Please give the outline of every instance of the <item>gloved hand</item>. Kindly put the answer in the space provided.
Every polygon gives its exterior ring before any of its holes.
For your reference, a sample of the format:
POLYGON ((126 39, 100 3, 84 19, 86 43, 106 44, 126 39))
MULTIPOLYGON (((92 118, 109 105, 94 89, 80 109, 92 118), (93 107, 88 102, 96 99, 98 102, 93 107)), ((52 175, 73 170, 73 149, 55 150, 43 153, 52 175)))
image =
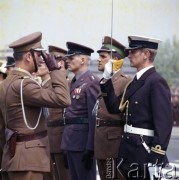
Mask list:
POLYGON ((155 180, 155 178, 159 178, 159 177, 161 174, 161 165, 160 167, 155 164, 153 165, 152 163, 148 163, 148 167, 150 178, 150 180, 155 180))
POLYGON ((53 55, 45 54, 42 50, 42 56, 49 70, 50 71, 56 70, 61 68, 59 67, 55 58, 53 55))
POLYGON ((119 59, 121 60, 111 60, 113 64, 112 67, 113 65, 113 72, 115 72, 121 69, 122 66, 124 62, 124 59, 119 59))
POLYGON ((68 169, 69 168, 68 163, 68 161, 66 152, 63 152, 63 160, 65 168, 68 169))
POLYGON ((108 63, 105 64, 105 68, 103 74, 103 78, 108 79, 110 79, 112 76, 113 69, 112 71, 113 67, 112 68, 113 65, 111 60, 109 60, 108 63))
POLYGON ((93 163, 94 152, 90 150, 86 150, 86 152, 85 150, 82 157, 82 161, 84 164, 84 166, 86 170, 91 170, 93 163))

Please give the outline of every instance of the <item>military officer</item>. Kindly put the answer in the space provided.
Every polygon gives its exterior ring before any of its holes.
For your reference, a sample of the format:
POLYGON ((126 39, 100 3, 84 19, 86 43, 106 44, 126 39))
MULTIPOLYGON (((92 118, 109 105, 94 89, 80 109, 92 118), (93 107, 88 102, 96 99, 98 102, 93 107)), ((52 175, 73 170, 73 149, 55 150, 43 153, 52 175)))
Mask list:
POLYGON ((7 56, 6 59, 6 67, 5 65, 6 70, 6 74, 9 75, 14 67, 15 67, 15 61, 13 57, 9 56, 7 56))
POLYGON ((65 128, 63 134, 61 148, 67 151, 67 156, 69 167, 71 180, 96 180, 96 167, 94 157, 94 142, 95 120, 95 116, 92 115, 92 110, 94 106, 98 96, 99 92, 99 78, 93 75, 88 69, 88 65, 90 60, 90 55, 95 51, 88 47, 72 42, 67 42, 67 46, 68 50, 67 55, 67 59, 68 69, 75 74, 75 77, 72 79, 70 87, 70 92, 72 104, 65 110, 65 115, 64 119, 65 123, 65 128))
MULTIPOLYGON (((48 108, 49 114, 46 120, 47 122, 47 129, 49 141, 50 150, 52 166, 52 173, 54 177, 55 180, 68 180, 69 178, 69 173, 67 167, 65 167, 64 161, 66 157, 60 147, 62 136, 64 128, 63 116, 64 112, 64 108, 48 108)), ((66 61, 65 63, 66 59, 64 56, 65 55, 67 51, 59 47, 54 46, 50 45, 49 47, 48 45, 49 53, 53 55, 54 55, 57 62, 63 71, 65 76, 67 76, 66 61)), ((45 62, 41 62, 38 69, 37 75, 39 75, 42 79, 42 87, 46 88, 51 87, 51 82, 49 73, 48 69, 45 64, 45 62)))
POLYGON ((42 113, 42 107, 57 108, 64 108, 70 105, 71 102, 68 85, 64 74, 59 68, 53 56, 45 55, 42 51, 41 41, 42 37, 42 32, 35 32, 26 36, 25 36, 10 44, 9 47, 13 49, 16 63, 15 67, 5 81, 0 85, 0 138, 6 136, 6 142, 5 146, 0 140, 1 149, 4 145, 2 161, 2 170, 8 172, 9 180, 30 180, 35 179, 42 180, 50 170, 49 145, 45 123, 45 119, 42 113), (39 62, 42 60, 42 55, 50 72, 52 88, 42 88, 33 78, 31 74, 37 71, 39 62))
MULTIPOLYGON (((108 172, 108 167, 110 163, 112 164, 117 162, 119 147, 123 130, 124 123, 121 117, 121 113, 115 114, 110 114, 106 108, 103 98, 102 92, 98 97, 96 105, 96 118, 95 141, 95 155, 97 162, 99 173, 101 180, 112 179, 116 178, 121 180, 120 174, 117 174, 117 169, 116 165, 112 169, 111 167, 111 172, 108 172)), ((105 65, 112 59, 113 63, 113 71, 114 75, 111 79, 112 81, 115 93, 118 96, 123 93, 125 87, 130 78, 129 76, 125 75, 121 72, 121 68, 125 57, 125 46, 120 43, 116 40, 106 35, 103 40, 103 44, 100 50, 96 51, 99 53, 98 64, 98 70, 103 72, 103 77, 107 78, 105 73, 104 75, 104 69, 105 65)))
POLYGON ((166 81, 156 72, 153 63, 158 49, 158 45, 160 41, 156 39, 138 36, 129 36, 129 48, 126 49, 129 54, 128 56, 131 66, 137 68, 137 73, 134 79, 126 88, 121 99, 121 97, 116 98, 112 89, 112 84, 110 80, 105 84, 101 84, 102 92, 106 93, 104 99, 109 112, 112 113, 118 113, 120 108, 123 114, 123 117, 125 121, 124 132, 119 151, 119 169, 127 179, 152 179, 159 178, 161 166, 168 163, 166 152, 170 137, 172 128, 171 98, 170 91, 166 81))

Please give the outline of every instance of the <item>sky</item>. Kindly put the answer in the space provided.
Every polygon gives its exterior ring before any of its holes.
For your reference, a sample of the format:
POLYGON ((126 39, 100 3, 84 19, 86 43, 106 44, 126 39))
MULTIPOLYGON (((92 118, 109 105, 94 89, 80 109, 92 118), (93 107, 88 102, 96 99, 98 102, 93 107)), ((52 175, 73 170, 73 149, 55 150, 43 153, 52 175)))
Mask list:
MULTIPOLYGON (((111 22, 112 0, 35 0, 0 0, 0 50, 7 49, 9 44, 21 37, 37 31, 41 31, 43 35, 42 44, 46 49, 50 45, 55 45, 66 49, 66 42, 71 41, 91 47, 96 51, 102 46, 102 38, 106 35, 111 36, 111 22)), ((113 0, 113 30, 112 34, 115 39, 127 46, 128 42, 127 35, 139 35, 157 38, 166 41, 167 39, 171 39, 175 36, 179 39, 179 0, 113 0)), ((93 53, 92 58, 97 58, 97 53, 93 53)))

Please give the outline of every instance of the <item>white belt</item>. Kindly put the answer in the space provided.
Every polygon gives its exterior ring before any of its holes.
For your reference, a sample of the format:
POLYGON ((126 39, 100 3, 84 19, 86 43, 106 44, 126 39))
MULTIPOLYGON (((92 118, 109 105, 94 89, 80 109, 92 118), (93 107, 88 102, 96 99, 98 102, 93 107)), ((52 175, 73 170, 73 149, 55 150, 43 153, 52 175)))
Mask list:
POLYGON ((124 127, 124 132, 127 133, 135 134, 149 136, 153 137, 154 135, 154 130, 151 130, 142 128, 132 127, 132 125, 130 126, 127 124, 125 124, 124 127))

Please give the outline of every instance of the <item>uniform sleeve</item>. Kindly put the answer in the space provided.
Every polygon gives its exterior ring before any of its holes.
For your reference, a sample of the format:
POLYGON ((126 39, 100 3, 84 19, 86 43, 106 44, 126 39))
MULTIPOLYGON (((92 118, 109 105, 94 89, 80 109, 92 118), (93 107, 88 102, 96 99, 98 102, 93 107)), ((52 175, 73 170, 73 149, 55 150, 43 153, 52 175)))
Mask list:
POLYGON ((155 164, 156 163, 162 163, 164 156, 166 153, 167 148, 171 134, 172 128, 172 123, 173 125, 172 119, 171 100, 170 90, 166 82, 163 78, 159 78, 159 79, 155 81, 152 85, 151 90, 151 98, 150 96, 151 102, 153 116, 154 134, 154 139, 152 143, 151 149, 151 153, 149 155, 148 162, 155 164))
POLYGON ((1 164, 2 158, 3 150, 5 143, 5 125, 3 117, 1 110, 0 108, 0 166, 1 168, 1 164))
MULTIPOLYGON (((69 88, 65 75, 59 70, 55 70, 50 73, 51 77, 52 88, 45 88, 39 87, 39 85, 37 83, 30 79, 25 79, 23 83, 23 96, 24 104, 30 106, 35 106, 40 107, 38 106, 53 108, 60 107, 64 108, 69 106, 71 103, 70 97, 69 88)), ((13 88, 14 91, 16 91, 18 95, 20 91, 20 82, 23 80, 17 80, 19 81, 15 81, 12 88, 13 88)))
POLYGON ((91 84, 88 86, 87 95, 88 112, 89 125, 88 138, 86 145, 86 150, 94 150, 94 137, 96 121, 96 118, 94 114, 92 114, 93 109, 100 91, 99 82, 98 80, 93 80, 91 84))
POLYGON ((114 114, 118 114, 120 112, 119 109, 120 102, 121 98, 121 96, 118 96, 118 98, 115 94, 114 88, 112 82, 112 80, 110 79, 104 83, 100 83, 101 92, 106 106, 109 113, 114 114))

